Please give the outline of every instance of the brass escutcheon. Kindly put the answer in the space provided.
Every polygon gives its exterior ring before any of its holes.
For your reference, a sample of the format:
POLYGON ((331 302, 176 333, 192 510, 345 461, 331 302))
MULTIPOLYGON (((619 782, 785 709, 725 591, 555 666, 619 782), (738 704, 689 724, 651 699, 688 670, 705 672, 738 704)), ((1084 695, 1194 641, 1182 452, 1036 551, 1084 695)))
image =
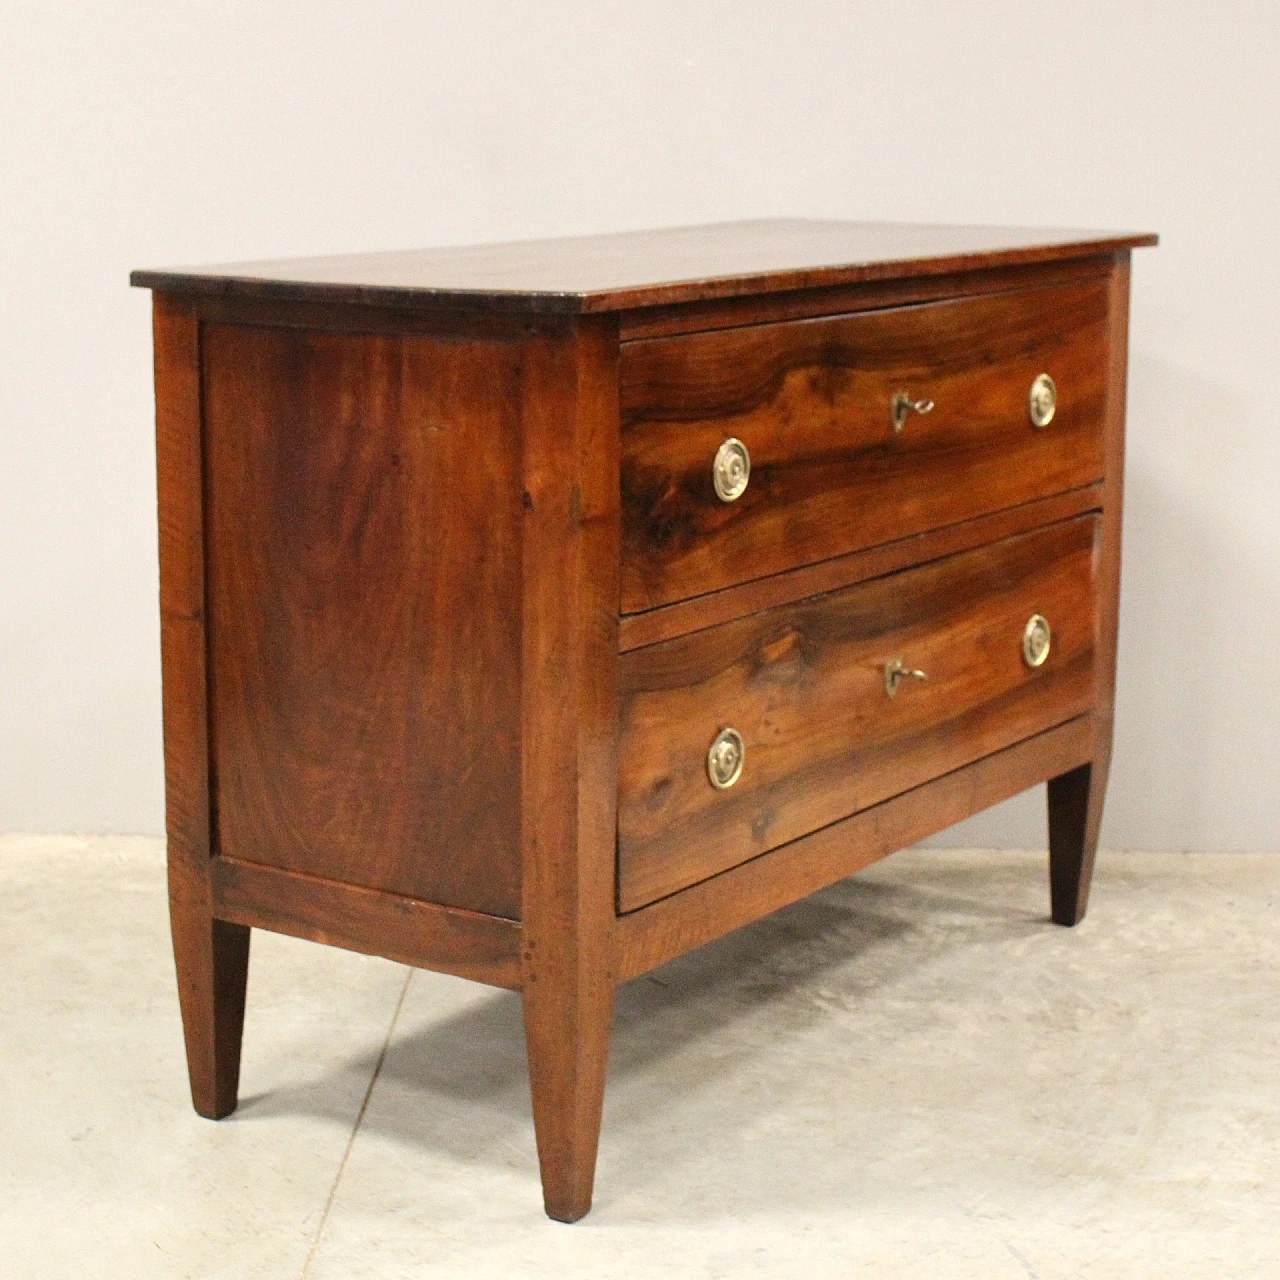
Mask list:
POLYGON ((895 697, 900 682, 905 676, 920 681, 925 681, 928 677, 923 670, 910 668, 900 657, 894 657, 885 664, 883 676, 886 694, 890 697, 895 697))
POLYGON ((707 754, 706 766, 709 779, 713 787, 721 790, 728 789, 737 781, 743 769, 745 748, 741 735, 734 728, 726 727, 719 732, 713 740, 707 754))
POLYGON ((1028 400, 1029 416, 1034 427, 1043 428, 1049 424, 1053 418, 1056 410, 1056 387, 1052 378, 1046 373, 1041 373, 1033 381, 1030 388, 1028 400))
POLYGON ((1041 614, 1033 614, 1025 626, 1022 639, 1022 655, 1029 668, 1037 668, 1045 662, 1049 654, 1051 646, 1051 629, 1046 619, 1041 614))
POLYGON ((727 503, 735 501, 747 488, 750 475, 750 458, 747 448, 740 440, 731 437, 724 440, 717 451, 713 465, 713 481, 716 493, 720 500, 727 503))

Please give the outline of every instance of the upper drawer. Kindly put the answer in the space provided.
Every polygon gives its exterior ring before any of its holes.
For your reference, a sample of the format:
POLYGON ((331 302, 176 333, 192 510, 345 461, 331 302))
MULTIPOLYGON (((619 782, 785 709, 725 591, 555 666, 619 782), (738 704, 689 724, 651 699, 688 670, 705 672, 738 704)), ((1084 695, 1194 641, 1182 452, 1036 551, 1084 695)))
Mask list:
POLYGON ((1107 293, 1101 278, 1068 284, 839 316, 745 327, 624 343, 621 358, 622 466, 622 613, 632 613, 1089 484, 1103 475, 1101 427, 1106 377, 1107 293), (751 459, 747 488, 732 502, 718 497, 712 473, 718 449, 730 437, 743 443, 751 459), (1056 410, 1046 427, 1033 425, 1029 401, 1033 381, 1045 372, 1056 385, 1056 410), (894 428, 893 402, 896 394, 934 404, 928 413, 908 411, 900 431, 894 428))

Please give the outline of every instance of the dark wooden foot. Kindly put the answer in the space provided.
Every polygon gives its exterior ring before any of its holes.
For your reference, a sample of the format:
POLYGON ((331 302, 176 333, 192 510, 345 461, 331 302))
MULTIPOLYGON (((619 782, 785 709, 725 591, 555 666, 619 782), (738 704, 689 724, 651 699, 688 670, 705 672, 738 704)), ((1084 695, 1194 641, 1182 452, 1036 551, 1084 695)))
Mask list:
POLYGON ((202 902, 189 903, 186 895, 171 888, 170 910, 176 969, 192 1099, 198 1114, 215 1120, 231 1114, 236 1108, 245 1004, 250 928, 212 919, 202 902))
POLYGON ((534 1122, 546 1213, 550 1218, 571 1223, 586 1215, 591 1205, 602 1110, 613 999, 612 985, 604 983, 573 993, 553 989, 552 984, 534 983, 523 990, 523 1002, 534 1122))
POLYGON ((1048 783, 1049 862, 1052 918, 1058 924, 1069 926, 1077 924, 1086 913, 1099 833, 1107 775, 1106 764, 1095 761, 1052 779, 1048 783))

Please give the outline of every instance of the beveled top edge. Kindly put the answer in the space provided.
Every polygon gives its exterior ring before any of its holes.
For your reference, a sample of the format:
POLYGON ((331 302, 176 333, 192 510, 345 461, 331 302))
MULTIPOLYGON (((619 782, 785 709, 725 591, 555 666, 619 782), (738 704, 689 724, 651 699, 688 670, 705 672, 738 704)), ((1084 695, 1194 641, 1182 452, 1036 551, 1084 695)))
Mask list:
POLYGON ((137 271, 129 277, 133 285, 173 293, 404 307, 411 309, 458 308, 568 314, 593 313, 1067 259, 1157 244, 1155 234, 1057 229, 850 222, 779 218, 533 241, 137 271))

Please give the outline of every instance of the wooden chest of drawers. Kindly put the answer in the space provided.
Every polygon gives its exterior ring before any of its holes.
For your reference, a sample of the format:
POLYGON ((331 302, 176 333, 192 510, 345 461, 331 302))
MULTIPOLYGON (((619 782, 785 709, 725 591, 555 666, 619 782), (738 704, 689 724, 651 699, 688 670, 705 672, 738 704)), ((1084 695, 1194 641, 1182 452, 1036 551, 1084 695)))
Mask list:
POLYGON ((772 221, 550 242, 134 274, 154 299, 167 817, 172 925, 193 1099, 201 1115, 228 1115, 236 1101, 250 928, 264 927, 521 990, 546 1210, 571 1221, 589 1209, 615 986, 1020 790, 1048 780, 1052 918, 1072 925, 1085 911, 1110 752, 1119 570, 1129 253, 1150 235, 772 221))

